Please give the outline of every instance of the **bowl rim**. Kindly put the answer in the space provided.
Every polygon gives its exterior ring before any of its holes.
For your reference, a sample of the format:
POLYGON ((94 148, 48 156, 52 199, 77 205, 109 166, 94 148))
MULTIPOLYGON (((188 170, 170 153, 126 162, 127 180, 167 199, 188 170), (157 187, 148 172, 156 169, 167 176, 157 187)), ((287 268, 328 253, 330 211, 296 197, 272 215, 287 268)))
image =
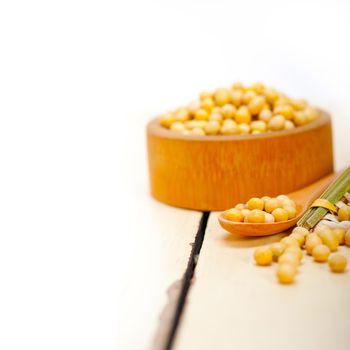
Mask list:
POLYGON ((148 122, 147 127, 147 132, 152 134, 158 136, 169 139, 181 140, 188 141, 200 141, 204 142, 223 141, 255 140, 261 139, 272 138, 284 137, 312 130, 318 127, 326 124, 331 121, 331 117, 329 113, 321 109, 316 109, 320 112, 320 116, 316 120, 305 125, 296 127, 292 129, 271 132, 267 132, 259 134, 230 135, 183 135, 170 130, 160 125, 158 118, 155 118, 148 122))

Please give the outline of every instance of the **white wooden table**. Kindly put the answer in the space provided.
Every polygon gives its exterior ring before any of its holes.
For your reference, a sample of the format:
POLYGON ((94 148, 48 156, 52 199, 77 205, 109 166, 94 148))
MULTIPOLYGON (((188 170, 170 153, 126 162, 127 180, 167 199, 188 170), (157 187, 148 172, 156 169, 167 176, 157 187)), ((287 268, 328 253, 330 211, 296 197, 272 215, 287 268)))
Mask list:
MULTIPOLYGON (((185 302, 172 344, 172 349, 272 349, 348 349, 348 336, 350 329, 350 282, 349 271, 343 274, 330 274, 327 264, 315 264, 309 256, 304 257, 296 283, 288 286, 278 284, 274 274, 275 267, 257 267, 253 260, 253 251, 256 246, 276 241, 284 235, 248 239, 226 233, 217 224, 217 213, 213 212, 210 216, 204 234, 204 239, 190 286, 186 289, 185 302)), ((150 279, 135 280, 131 284, 133 292, 127 299, 135 301, 126 307, 126 315, 121 326, 125 331, 123 349, 165 349, 177 314, 176 304, 181 307, 182 300, 178 289, 173 290, 169 297, 169 291, 181 277, 186 282, 186 264, 190 256, 190 242, 194 242, 201 215, 194 212, 181 210, 153 203, 165 221, 174 219, 174 229, 167 230, 165 225, 159 224, 159 238, 166 252, 162 263, 148 275, 150 279), (135 319, 129 317, 132 313, 140 315, 135 319), (132 336, 137 329, 137 337, 132 336)), ((339 250, 350 259, 350 249, 343 246, 339 250)), ((201 241, 200 232, 197 240, 201 241)))
POLYGON ((252 247, 276 238, 248 240, 226 235, 216 223, 216 213, 211 213, 206 229, 196 238, 202 213, 173 208, 157 202, 149 196, 144 133, 146 122, 158 114, 192 100, 202 90, 225 86, 240 80, 246 83, 261 81, 296 97, 304 97, 314 104, 333 113, 335 160, 338 169, 349 165, 350 90, 348 36, 350 27, 348 3, 331 0, 284 4, 276 0, 234 2, 213 0, 194 2, 177 0, 170 4, 151 0, 86 2, 81 0, 54 2, 21 0, 0 2, 0 122, 0 349, 73 350, 104 349, 136 350, 164 348, 177 310, 182 311, 172 344, 174 350, 221 349, 348 349, 350 317, 350 271, 343 275, 331 275, 325 266, 304 262, 295 285, 282 287, 276 283, 272 269, 257 268, 252 261, 252 247), (187 270, 189 278, 197 256, 191 254, 194 241, 200 252, 190 287, 181 295, 181 283, 187 270), (186 306, 181 310, 177 306, 180 295, 186 306))

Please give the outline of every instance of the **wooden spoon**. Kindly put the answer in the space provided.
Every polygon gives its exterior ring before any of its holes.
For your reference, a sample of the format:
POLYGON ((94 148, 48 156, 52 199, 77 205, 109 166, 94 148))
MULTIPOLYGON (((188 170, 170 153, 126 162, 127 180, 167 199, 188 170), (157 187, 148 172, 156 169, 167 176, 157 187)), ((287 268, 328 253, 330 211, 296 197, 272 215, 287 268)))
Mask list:
POLYGON ((295 225, 297 222, 310 206, 314 200, 318 198, 335 178, 335 174, 331 174, 312 184, 302 189, 286 195, 296 203, 297 215, 295 218, 285 221, 269 223, 256 223, 236 222, 228 220, 225 217, 226 210, 220 214, 218 218, 220 225, 226 230, 232 233, 248 236, 266 236, 282 232, 295 225))

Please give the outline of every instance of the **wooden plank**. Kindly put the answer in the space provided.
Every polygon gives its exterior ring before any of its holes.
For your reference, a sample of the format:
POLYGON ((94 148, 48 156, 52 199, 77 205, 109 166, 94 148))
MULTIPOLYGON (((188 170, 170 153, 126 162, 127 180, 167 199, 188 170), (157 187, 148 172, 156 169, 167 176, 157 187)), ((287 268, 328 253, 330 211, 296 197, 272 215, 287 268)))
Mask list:
MULTIPOLYGON (((104 113, 99 110, 98 116, 90 115, 88 106, 85 113, 63 113, 57 124, 45 124, 46 116, 42 119, 6 119, 15 135, 9 133, 5 149, 11 149, 2 165, 9 172, 3 172, 2 210, 0 255, 1 275, 1 349, 117 349, 134 350, 152 348, 161 315, 168 302, 167 290, 184 272, 202 213, 173 208, 157 202, 150 197, 148 184, 144 126, 139 119, 128 118, 123 124, 124 132, 117 132, 120 121, 116 113, 104 113), (39 126, 44 124, 56 131, 45 133, 39 126)), ((125 111, 119 110, 120 115, 127 115, 125 111)))
MULTIPOLYGON (((275 267, 257 267, 253 261, 253 253, 256 246, 270 243, 279 239, 282 235, 270 237, 250 239, 228 234, 221 229, 217 222, 217 213, 211 213, 193 284, 187 300, 187 305, 177 337, 175 345, 175 350, 200 349, 284 349, 349 349, 348 335, 350 331, 350 267, 345 274, 330 274, 327 264, 315 264, 309 256, 304 257, 295 285, 278 285, 275 276, 275 267)), ((350 259, 350 248, 342 246, 339 250, 350 259)))
POLYGON ((146 195, 145 197, 133 202, 133 212, 142 211, 142 220, 135 220, 130 213, 128 219, 133 221, 132 231, 123 234, 130 235, 129 239, 123 238, 123 244, 125 244, 125 261, 121 263, 121 268, 118 275, 121 279, 119 284, 118 303, 118 349, 161 349, 167 336, 168 328, 171 323, 181 285, 180 281, 185 271, 202 213, 174 208, 157 202, 146 195))

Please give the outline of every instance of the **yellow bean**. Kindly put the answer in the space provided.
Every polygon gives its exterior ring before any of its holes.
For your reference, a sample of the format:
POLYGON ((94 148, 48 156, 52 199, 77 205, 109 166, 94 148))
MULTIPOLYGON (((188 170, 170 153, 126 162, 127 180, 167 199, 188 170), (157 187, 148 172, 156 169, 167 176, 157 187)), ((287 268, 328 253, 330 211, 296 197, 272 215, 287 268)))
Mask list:
POLYGON ((331 230, 327 227, 323 226, 325 227, 320 227, 317 231, 317 233, 321 239, 323 243, 324 244, 328 246, 331 252, 337 251, 339 243, 337 237, 333 235, 331 230))
POLYGON ((277 243, 273 243, 270 247, 270 249, 272 253, 274 260, 278 260, 278 259, 284 252, 286 248, 286 247, 283 243, 279 242, 275 242, 277 243))
POLYGON ((315 261, 319 262, 323 262, 327 261, 330 254, 330 250, 329 247, 323 244, 322 244, 315 246, 312 252, 312 256, 313 256, 315 261))
POLYGON ((220 127, 220 123, 216 120, 212 120, 208 122, 204 128, 204 130, 207 135, 215 135, 219 133, 220 127))
POLYGON ((298 241, 300 248, 305 242, 305 236, 300 232, 292 232, 289 237, 294 238, 298 241))
POLYGON ((297 254, 290 252, 284 252, 278 259, 278 263, 282 264, 283 263, 289 263, 294 265, 297 267, 299 263, 300 262, 299 257, 297 254))
POLYGON ((284 116, 280 115, 275 115, 277 116, 272 117, 269 122, 268 125, 269 129, 273 131, 278 131, 283 129, 285 124, 285 120, 284 116))
POLYGON ((256 249, 254 256, 255 260, 258 265, 266 266, 271 264, 273 259, 272 253, 269 247, 260 247, 256 249))
POLYGON ((257 96, 256 92, 252 90, 250 90, 246 91, 243 95, 243 103, 246 105, 248 105, 251 100, 256 96, 257 96))
POLYGON ((248 105, 248 108, 251 114, 254 115, 258 115, 263 108, 265 103, 265 98, 261 96, 254 96, 250 101, 248 105))
POLYGON ((245 204, 241 203, 238 204, 234 207, 239 210, 241 210, 245 209, 245 204))
POLYGON ((209 118, 209 114, 207 110, 202 108, 201 108, 197 110, 195 114, 195 119, 200 120, 208 120, 209 118))
POLYGON ((339 245, 343 245, 345 242, 344 240, 346 231, 343 229, 337 228, 332 230, 333 235, 337 237, 339 245))
POLYGON ((175 121, 175 117, 172 113, 168 113, 163 115, 159 118, 159 120, 160 124, 164 127, 169 128, 175 121))
POLYGON ((244 216, 240 209, 233 208, 226 211, 225 214, 226 219, 231 221, 238 222, 242 222, 244 218, 244 216))
POLYGON ((349 221, 350 219, 350 206, 346 205, 345 205, 340 208, 339 207, 338 213, 338 217, 339 221, 349 221))
POLYGON ((299 247, 299 244, 298 239, 297 241, 294 237, 286 236, 288 237, 284 237, 280 242, 286 245, 286 246, 295 245, 299 247))
POLYGON ((265 221, 265 215, 263 211, 258 209, 252 209, 247 216, 247 222, 254 223, 264 223, 265 221))
POLYGON ((286 246, 285 253, 290 253, 295 254, 298 258, 300 263, 300 261, 301 261, 303 257, 303 253, 301 249, 297 246, 295 245, 291 245, 287 247, 286 246))
POLYGON ((286 205, 288 206, 284 206, 283 209, 287 211, 288 216, 288 220, 296 217, 296 212, 297 214, 296 208, 294 206, 286 205))
POLYGON ((306 228, 298 226, 294 228, 292 232, 293 233, 301 233, 305 238, 309 233, 309 232, 306 228))
POLYGON ((213 99, 211 98, 206 98, 201 101, 201 108, 202 108, 208 111, 209 113, 215 106, 215 104, 213 99))
POLYGON ((343 255, 337 254, 335 255, 333 255, 329 260, 329 266, 332 272, 343 272, 346 268, 347 264, 347 260, 343 255))
POLYGON ((277 268, 277 273, 276 271, 277 277, 279 282, 283 284, 288 284, 293 283, 297 272, 295 265, 294 265, 290 263, 281 263, 277 268))
POLYGON ((191 134, 200 136, 204 136, 206 135, 204 130, 203 129, 199 127, 196 127, 191 130, 191 134))
POLYGON ((281 208, 277 208, 273 210, 271 214, 274 216, 276 222, 283 221, 289 220, 288 219, 288 213, 286 209, 281 208))
POLYGON ((233 90, 231 96, 232 103, 238 108, 242 103, 243 97, 243 92, 240 90, 233 90))
POLYGON ((264 108, 266 109, 261 110, 259 114, 258 119, 265 122, 266 123, 268 123, 272 117, 273 115, 270 109, 264 108))
POLYGON ((226 104, 221 108, 221 112, 224 118, 227 119, 232 118, 234 117, 237 110, 235 106, 231 104, 226 104))
POLYGON ((264 208, 264 201, 262 199, 255 197, 252 198, 248 200, 250 201, 247 202, 247 206, 249 210, 258 209, 263 210, 264 208))
POLYGON ((309 237, 310 235, 306 238, 305 248, 308 254, 311 255, 312 255, 312 252, 315 247, 322 244, 322 242, 321 238, 317 235, 316 235, 309 237))
POLYGON ((171 125, 170 129, 173 131, 177 132, 181 132, 185 130, 186 129, 185 125, 181 122, 175 122, 171 125))
POLYGON ((289 105, 279 105, 274 108, 274 113, 280 115, 282 115, 286 120, 290 120, 293 119, 294 113, 293 108, 289 105))
POLYGON ((235 115, 235 119, 237 123, 250 123, 251 121, 251 115, 247 107, 246 106, 243 106, 239 107, 235 115))
POLYGON ((265 202, 265 211, 269 213, 272 213, 272 211, 278 208, 281 208, 282 206, 282 205, 281 201, 276 198, 271 198, 265 202))
POLYGON ((223 106, 231 101, 231 94, 229 90, 225 88, 218 88, 214 93, 214 99, 217 105, 219 106, 223 106))

